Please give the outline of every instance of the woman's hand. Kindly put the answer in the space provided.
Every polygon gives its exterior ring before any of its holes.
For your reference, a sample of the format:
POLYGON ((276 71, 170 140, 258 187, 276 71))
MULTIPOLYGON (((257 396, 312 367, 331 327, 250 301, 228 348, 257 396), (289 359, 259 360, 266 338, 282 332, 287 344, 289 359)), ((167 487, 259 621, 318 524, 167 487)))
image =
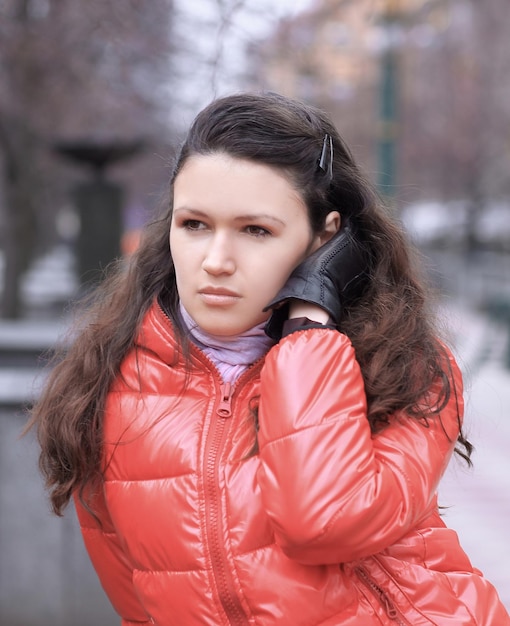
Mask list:
POLYGON ((304 316, 321 323, 332 322, 339 325, 345 305, 360 294, 366 282, 368 265, 364 251, 353 235, 350 227, 347 223, 333 238, 317 250, 296 267, 281 290, 264 310, 273 309, 273 313, 268 323, 266 332, 275 338, 280 338, 283 324, 288 317, 304 316), (326 314, 324 321, 316 317, 319 308, 326 314), (311 315, 306 314, 305 307, 311 311, 311 315), (289 302, 291 306, 283 306, 289 302))

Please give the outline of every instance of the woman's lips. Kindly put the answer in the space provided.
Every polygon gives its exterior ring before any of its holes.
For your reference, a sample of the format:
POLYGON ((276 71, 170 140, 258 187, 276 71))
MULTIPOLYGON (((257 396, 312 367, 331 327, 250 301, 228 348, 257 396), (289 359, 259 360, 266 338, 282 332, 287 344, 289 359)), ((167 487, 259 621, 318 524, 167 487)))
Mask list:
POLYGON ((231 305, 238 301, 240 297, 240 295, 233 291, 221 288, 209 288, 207 287, 199 290, 199 294, 203 302, 212 306, 226 306, 231 305))

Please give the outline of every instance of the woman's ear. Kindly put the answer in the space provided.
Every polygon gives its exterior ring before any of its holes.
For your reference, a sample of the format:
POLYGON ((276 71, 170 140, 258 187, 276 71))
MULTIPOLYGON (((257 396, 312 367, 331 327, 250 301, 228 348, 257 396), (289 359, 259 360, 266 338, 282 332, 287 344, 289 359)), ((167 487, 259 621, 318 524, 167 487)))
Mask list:
POLYGON ((324 230, 322 232, 319 237, 321 246, 328 242, 335 234, 339 231, 341 223, 341 217, 338 211, 332 211, 326 217, 324 230))
POLYGON ((341 221, 341 217, 338 211, 332 211, 326 216, 324 228, 321 232, 314 236, 311 248, 309 253, 313 252, 329 241, 338 231, 340 229, 341 221))

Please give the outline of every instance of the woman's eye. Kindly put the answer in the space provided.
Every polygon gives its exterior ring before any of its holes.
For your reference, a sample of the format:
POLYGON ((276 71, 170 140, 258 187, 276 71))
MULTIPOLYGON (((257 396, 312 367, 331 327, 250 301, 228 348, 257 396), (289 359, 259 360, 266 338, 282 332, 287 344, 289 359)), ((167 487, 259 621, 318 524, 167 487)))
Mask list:
POLYGON ((268 230, 262 227, 253 225, 251 225, 246 227, 246 232, 250 235, 252 235, 256 237, 262 237, 267 236, 271 234, 268 230))
POLYGON ((182 222, 182 227, 187 230, 194 231, 200 230, 204 228, 205 228, 205 224, 202 222, 198 220, 192 219, 187 219, 182 222))

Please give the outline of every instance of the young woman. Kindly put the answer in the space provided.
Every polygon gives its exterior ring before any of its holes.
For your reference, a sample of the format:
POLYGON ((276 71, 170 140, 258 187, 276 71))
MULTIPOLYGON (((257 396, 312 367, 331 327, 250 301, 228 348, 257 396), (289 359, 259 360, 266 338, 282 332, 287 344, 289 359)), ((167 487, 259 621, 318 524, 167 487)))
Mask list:
POLYGON ((101 289, 70 349, 52 372, 34 415, 42 448, 41 464, 57 515, 74 496, 85 543, 104 588, 124 624, 236 626, 510 625, 510 619, 492 586, 471 563, 439 515, 435 488, 455 450, 469 462, 471 446, 462 433, 462 385, 460 372, 450 352, 436 337, 403 235, 381 207, 327 116, 317 110, 275 94, 239 94, 214 101, 197 116, 183 145, 172 176, 169 201, 161 218, 148 226, 137 253, 101 289))

